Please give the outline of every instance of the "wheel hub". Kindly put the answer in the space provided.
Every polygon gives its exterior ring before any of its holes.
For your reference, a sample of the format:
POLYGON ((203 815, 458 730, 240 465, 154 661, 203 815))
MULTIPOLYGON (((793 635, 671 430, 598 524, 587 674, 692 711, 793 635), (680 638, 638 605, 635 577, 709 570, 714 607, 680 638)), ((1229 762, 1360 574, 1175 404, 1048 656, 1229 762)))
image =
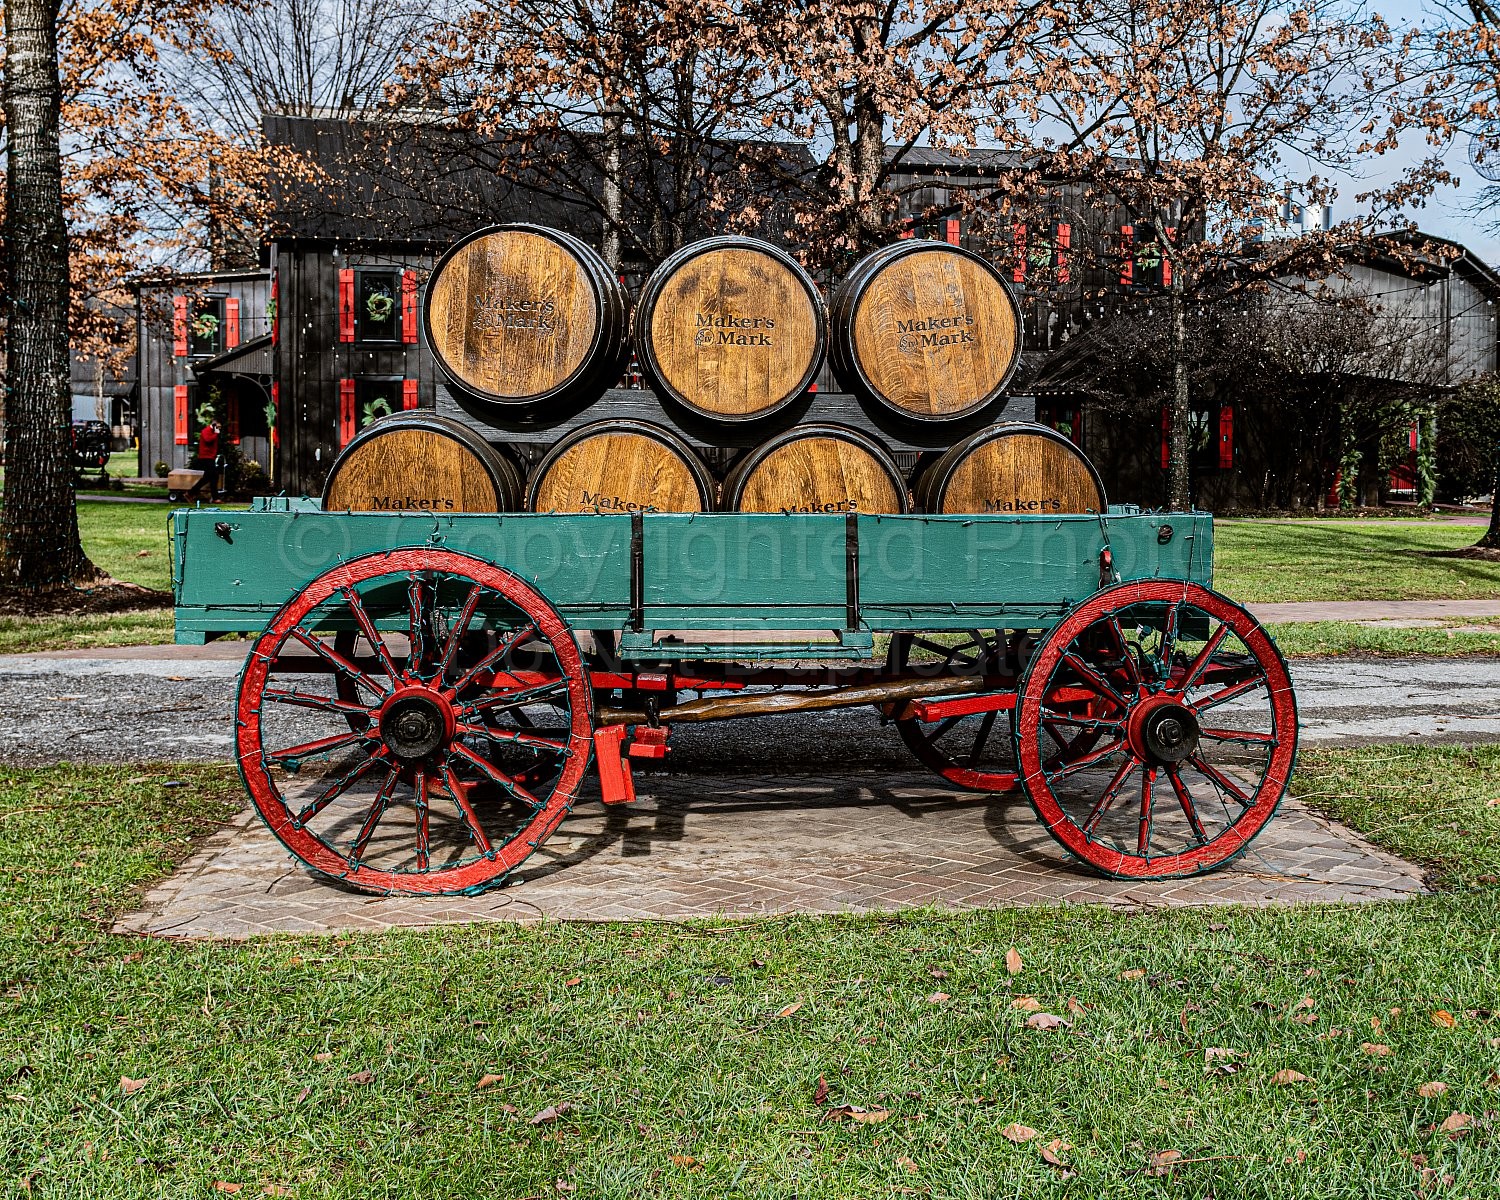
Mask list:
POLYGON ((452 708, 441 695, 425 687, 414 686, 399 689, 384 704, 378 716, 378 729, 380 736, 395 758, 405 763, 428 757, 451 741, 454 730, 452 708))
POLYGON ((1130 722, 1129 738, 1135 751, 1148 761, 1159 764, 1172 764, 1185 760, 1197 750, 1201 730, 1193 712, 1180 703, 1164 699, 1158 702, 1144 704, 1130 722))

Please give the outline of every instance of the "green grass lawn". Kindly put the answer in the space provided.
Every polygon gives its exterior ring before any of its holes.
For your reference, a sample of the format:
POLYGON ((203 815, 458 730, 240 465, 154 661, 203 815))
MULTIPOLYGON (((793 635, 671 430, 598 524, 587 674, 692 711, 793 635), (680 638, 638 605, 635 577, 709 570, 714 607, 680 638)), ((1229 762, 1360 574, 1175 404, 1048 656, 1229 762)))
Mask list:
POLYGON ((238 783, 218 768, 0 769, 0 824, 8 850, 0 881, 0 1193, 81 1196, 520 1197, 1174 1196, 1348 1198, 1497 1195, 1498 888, 1481 882, 1500 869, 1500 823, 1493 817, 1500 752, 1371 750, 1307 754, 1300 784, 1387 843, 1423 855, 1455 889, 1402 904, 1123 915, 1087 908, 682 924, 487 926, 208 945, 110 936, 106 923, 238 802, 238 783), (1049 1033, 1026 1028, 1026 996, 1072 1023, 1049 1033), (840 1104, 868 1110, 875 1120, 838 1119, 840 1104), (1012 1122, 1038 1132, 1020 1143, 1004 1135, 1012 1122))
POLYGON ((1268 626, 1281 652, 1287 657, 1320 657, 1355 654, 1386 657, 1433 656, 1500 655, 1500 624, 1491 632, 1476 631, 1472 626, 1496 624, 1455 619, 1435 628, 1409 628, 1341 622, 1274 623, 1268 626))
POLYGON ((1500 598, 1500 563, 1424 557, 1419 551, 1458 548, 1476 543, 1484 530, 1476 526, 1412 521, 1224 520, 1215 523, 1215 585, 1218 590, 1244 603, 1304 600, 1351 600, 1500 598))
POLYGON ((80 531, 85 550, 94 564, 115 578, 164 591, 170 590, 170 556, 168 534, 169 505, 115 503, 80 499, 77 506, 80 531))

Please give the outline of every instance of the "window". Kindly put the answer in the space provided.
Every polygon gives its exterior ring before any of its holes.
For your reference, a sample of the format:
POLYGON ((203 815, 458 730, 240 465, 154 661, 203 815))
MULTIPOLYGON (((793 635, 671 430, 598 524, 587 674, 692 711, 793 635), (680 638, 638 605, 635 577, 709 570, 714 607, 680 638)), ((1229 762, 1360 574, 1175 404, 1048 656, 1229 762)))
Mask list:
POLYGON ((355 418, 357 427, 362 428, 382 417, 401 411, 403 406, 403 380, 398 377, 362 377, 355 380, 355 418))
POLYGON ((403 309, 402 276, 400 270, 378 269, 358 269, 355 280, 355 341, 362 343, 400 343, 403 339, 403 309))
POLYGON ((188 329, 190 357, 198 358, 212 357, 222 352, 225 346, 225 296, 211 296, 199 299, 194 306, 188 329))

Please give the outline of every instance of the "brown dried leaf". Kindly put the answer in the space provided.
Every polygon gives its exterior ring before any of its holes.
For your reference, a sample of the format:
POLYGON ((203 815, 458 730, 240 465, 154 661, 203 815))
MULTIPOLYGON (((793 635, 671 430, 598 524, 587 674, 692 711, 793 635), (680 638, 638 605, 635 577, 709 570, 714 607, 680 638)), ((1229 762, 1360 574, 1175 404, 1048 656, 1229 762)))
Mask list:
POLYGON ((215 1191, 228 1194, 236 1194, 244 1188, 242 1184, 223 1181, 216 1181, 213 1186, 215 1191))
POLYGON ((1013 945, 1006 953, 1004 960, 1006 968, 1009 974, 1014 975, 1019 974, 1023 969, 1023 961, 1018 950, 1013 945))
POLYGON ((1182 1151, 1169 1149, 1152 1152, 1149 1156, 1145 1174, 1149 1176, 1168 1176, 1174 1168, 1183 1157, 1182 1151))
POLYGON ((927 998, 929 1004, 939 1004, 945 1002, 950 999, 950 995, 943 992, 935 992, 927 998))
POLYGON ((1315 1002, 1311 996, 1304 996, 1295 1007, 1296 1010, 1310 1009, 1315 1007, 1315 1002))
POLYGON ((1133 968, 1120 972, 1119 979, 1126 981, 1136 981, 1145 978, 1146 974, 1146 970, 1139 968, 1133 968))
POLYGON ((367 1085, 373 1082, 374 1076, 372 1071, 366 1069, 347 1076, 347 1082, 358 1085, 367 1085))
POLYGON ((1015 1122, 1011 1122, 1002 1128, 1001 1135, 1013 1143, 1018 1144, 1030 1141, 1038 1136, 1038 1131, 1028 1126, 1015 1122))
POLYGON ((1292 1016, 1291 1020, 1295 1023, 1306 1025, 1314 1025, 1319 1019, 1317 1013, 1300 1013, 1292 1016))
POLYGON ((1073 1147, 1061 1138, 1055 1138, 1040 1150, 1043 1160, 1055 1167, 1067 1167, 1060 1155, 1073 1148, 1073 1147))
POLYGON ((1079 1016, 1083 1014, 1085 1010, 1085 1006, 1077 997, 1070 996, 1067 1002, 1066 1008, 1069 1014, 1075 1016, 1079 1016))
POLYGON ((1271 1078, 1271 1084, 1283 1086, 1307 1082, 1312 1082, 1309 1077, 1293 1069, 1285 1068, 1274 1073, 1271 1078))
POLYGON ((334 1056, 332 1052, 328 1051, 314 1053, 314 1060, 323 1063, 331 1061, 334 1056))
POLYGON ((1485 1081, 1486 1086, 1490 1088, 1500 1088, 1500 1071, 1492 1071, 1485 1081))
POLYGON ((1458 1133, 1470 1129, 1474 1123, 1474 1118, 1468 1114, 1462 1112, 1454 1111, 1437 1126, 1440 1131, 1451 1134, 1458 1133))
POLYGON ((570 988, 576 986, 582 982, 582 977, 574 977, 563 982, 563 986, 570 988))
POLYGON ((500 1075, 487 1073, 481 1077, 476 1086, 476 1090, 482 1090, 502 1082, 504 1077, 500 1075))
POLYGON ((558 1104, 546 1107, 537 1113, 529 1120, 529 1124, 535 1126, 554 1122, 574 1109, 572 1105, 566 1101, 558 1104))
POLYGON ((815 1087, 812 1099, 814 1104, 821 1105, 826 1102, 829 1092, 829 1086, 825 1078, 821 1074, 815 1087))
POLYGON ((1380 1043, 1362 1042, 1361 1049, 1364 1054, 1374 1057, 1383 1057, 1388 1056, 1392 1053, 1390 1045, 1380 1043))
POLYGON ((1025 1027, 1034 1030, 1052 1030, 1061 1027, 1069 1027, 1071 1023, 1064 1019, 1053 1014, 1042 1012, 1035 1012, 1025 1020, 1025 1027))
POLYGON ((889 1118, 889 1110, 877 1107, 867 1110, 852 1106, 846 1106, 848 1115, 853 1122, 860 1123, 881 1123, 889 1118))
POLYGON ((929 972, 932 978, 941 980, 949 977, 949 972, 940 968, 934 968, 929 972))
POLYGON ((912 1174, 916 1173, 919 1169, 916 1163, 910 1157, 902 1156, 895 1160, 896 1164, 904 1169, 907 1173, 912 1174))
POLYGON ((1450 1029, 1454 1028, 1457 1023, 1456 1018, 1446 1010, 1440 1009, 1434 1011, 1430 1014, 1433 1024, 1443 1028, 1450 1029))
POLYGON ((671 1155, 671 1162, 675 1166, 689 1170, 699 1170, 702 1166, 701 1162, 691 1155, 671 1155))
POLYGON ((294 1105, 299 1105, 311 1095, 312 1091, 311 1087, 303 1087, 294 1100, 294 1105))
POLYGON ((1415 1091, 1419 1097, 1426 1099, 1434 1098, 1449 1091, 1447 1083, 1440 1081, 1428 1081, 1418 1086, 1415 1091))
POLYGON ((1014 998, 1011 1002, 1010 1008, 1021 1011, 1032 1012, 1040 1011, 1042 1007, 1041 1003, 1035 996, 1025 995, 1014 998))
POLYGON ((121 1075, 119 1085, 121 1093, 125 1095, 132 1095, 143 1089, 149 1083, 149 1077, 143 1077, 139 1079, 134 1079, 121 1075))
POLYGON ((803 1002, 799 1001, 787 1005, 777 1012, 776 1018, 785 1018, 791 1016, 803 1007, 803 1002))

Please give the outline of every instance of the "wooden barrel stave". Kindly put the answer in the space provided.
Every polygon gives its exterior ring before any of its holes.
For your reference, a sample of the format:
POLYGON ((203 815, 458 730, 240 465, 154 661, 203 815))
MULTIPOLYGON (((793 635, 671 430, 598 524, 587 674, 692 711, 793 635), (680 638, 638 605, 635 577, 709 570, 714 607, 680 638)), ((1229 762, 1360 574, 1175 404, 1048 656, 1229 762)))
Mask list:
POLYGON ((920 473, 915 491, 919 509, 925 512, 950 514, 1007 513, 1042 515, 1104 511, 1107 503, 1102 482, 1092 463, 1069 440, 1047 427, 1027 422, 1013 422, 987 427, 949 448, 920 473))
POLYGON ((831 308, 831 360, 843 386, 907 419, 918 421, 956 420, 973 415, 1002 396, 1021 355, 1020 309, 999 271, 979 256, 946 242, 907 240, 878 250, 861 261, 837 289, 831 308))
POLYGON ((715 421, 734 422, 767 418, 802 396, 816 375, 826 349, 826 316, 814 282, 793 258, 768 243, 751 238, 719 237, 692 243, 664 261, 645 282, 635 314, 634 331, 637 359, 644 374, 657 391, 691 412, 715 421))
POLYGON ((746 453, 731 469, 725 479, 723 507, 729 510, 751 512, 817 513, 832 512, 900 513, 908 510, 906 485, 898 466, 882 445, 859 431, 835 424, 793 426, 746 453))
POLYGON ((597 422, 579 429, 553 446, 533 470, 528 491, 528 509, 539 512, 624 512, 643 511, 696 512, 712 510, 715 491, 714 480, 692 447, 670 430, 644 421, 622 418, 597 422))
POLYGON ((323 492, 323 507, 330 511, 360 511, 499 512, 519 509, 522 483, 514 464, 463 422, 419 410, 385 416, 362 429, 341 452, 330 468, 323 492))
POLYGON ((510 224, 481 229, 453 244, 434 267, 422 308, 427 339, 444 376, 465 395, 499 407, 590 402, 617 381, 628 358, 628 300, 621 284, 594 250, 567 233, 532 225, 510 224))

